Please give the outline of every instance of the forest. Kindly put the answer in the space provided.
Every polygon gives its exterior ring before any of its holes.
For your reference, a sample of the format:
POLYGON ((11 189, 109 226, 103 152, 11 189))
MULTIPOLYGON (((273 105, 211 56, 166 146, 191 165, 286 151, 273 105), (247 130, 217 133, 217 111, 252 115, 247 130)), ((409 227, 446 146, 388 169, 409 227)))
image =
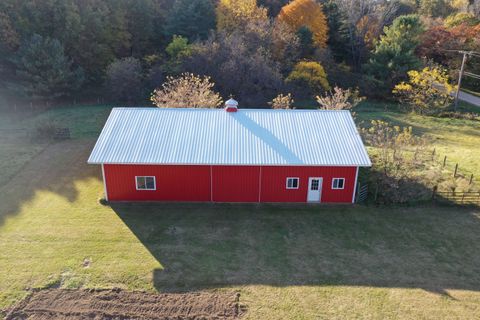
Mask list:
MULTIPOLYGON (((98 101, 118 104, 167 106, 174 103, 174 94, 180 92, 201 107, 217 106, 231 95, 240 101, 240 107, 301 107, 303 101, 335 99, 335 94, 383 100, 399 100, 422 112, 444 107, 443 96, 454 88, 462 61, 461 50, 472 52, 464 65, 468 75, 480 74, 480 41, 480 0, 177 0, 1 0, 0 8, 0 107, 8 109, 39 105, 53 105, 98 101), (203 89, 211 92, 203 105, 200 96, 203 89), (192 94, 192 87, 201 93, 192 94), (418 95, 429 95, 419 100, 418 95)), ((470 91, 480 91, 480 80, 473 76, 464 76, 462 87, 470 91)))

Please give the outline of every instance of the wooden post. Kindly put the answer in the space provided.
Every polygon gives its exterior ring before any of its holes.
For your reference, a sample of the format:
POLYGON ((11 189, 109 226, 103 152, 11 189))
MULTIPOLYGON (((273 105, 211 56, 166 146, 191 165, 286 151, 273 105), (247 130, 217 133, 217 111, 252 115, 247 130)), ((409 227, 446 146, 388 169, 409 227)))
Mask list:
POLYGON ((438 186, 434 186, 432 192, 432 201, 435 200, 435 196, 437 191, 438 186))
POLYGON ((447 157, 445 154, 443 162, 443 167, 445 167, 447 159, 447 157))
POLYGON ((464 202, 465 192, 463 192, 462 197, 461 204, 465 203, 464 202))
POLYGON ((469 181, 469 185, 471 185, 473 180, 473 175, 472 173, 469 181))
POLYGON ((458 162, 455 166, 454 175, 452 176, 456 177, 457 176, 458 164, 458 162))

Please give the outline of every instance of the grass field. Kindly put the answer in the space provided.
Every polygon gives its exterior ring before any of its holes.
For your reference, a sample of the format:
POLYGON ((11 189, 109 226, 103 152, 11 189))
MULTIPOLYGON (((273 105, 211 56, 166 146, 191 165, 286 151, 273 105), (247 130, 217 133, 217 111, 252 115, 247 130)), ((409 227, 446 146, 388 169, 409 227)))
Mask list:
MULTIPOLYGON (((400 207, 185 204, 143 204, 103 206, 98 203, 103 191, 99 168, 85 163, 108 109, 104 107, 76 108, 29 116, 26 120, 11 119, 0 123, 2 129, 29 128, 46 117, 69 124, 74 140, 39 144, 11 133, 15 142, 6 150, 6 137, 0 137, 0 156, 12 164, 0 172, 0 176, 8 175, 0 190, 0 308, 5 308, 24 296, 27 288, 60 287, 64 288, 119 287, 131 289, 168 292, 199 290, 240 291, 242 302, 248 305, 247 319, 476 319, 480 313, 480 209, 453 207, 400 207)), ((395 112, 380 112, 378 106, 365 106, 358 112, 361 119, 384 117, 390 121, 414 126, 416 131, 431 136, 440 147, 470 170, 480 175, 479 152, 471 147, 480 145, 479 125, 473 121, 428 118, 395 112)))

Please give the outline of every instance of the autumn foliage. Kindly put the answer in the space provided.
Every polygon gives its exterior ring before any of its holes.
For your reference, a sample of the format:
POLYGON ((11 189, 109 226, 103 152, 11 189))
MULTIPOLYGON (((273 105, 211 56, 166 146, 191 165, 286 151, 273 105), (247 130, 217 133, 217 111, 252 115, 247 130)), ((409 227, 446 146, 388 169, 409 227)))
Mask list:
POLYGON ((278 16, 278 19, 286 23, 296 30, 298 30, 306 25, 313 34, 314 43, 319 47, 325 47, 328 39, 328 26, 326 17, 323 11, 322 5, 313 0, 295 0, 283 7, 278 16))

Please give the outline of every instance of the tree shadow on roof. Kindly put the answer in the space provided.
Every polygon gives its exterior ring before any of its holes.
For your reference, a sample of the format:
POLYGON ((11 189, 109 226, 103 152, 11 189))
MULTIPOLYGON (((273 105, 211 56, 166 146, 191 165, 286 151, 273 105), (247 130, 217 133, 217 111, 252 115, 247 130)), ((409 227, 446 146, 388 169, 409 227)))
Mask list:
POLYGON ((480 276, 478 272, 480 245, 480 220, 478 209, 428 206, 421 208, 406 208, 347 206, 189 204, 113 204, 112 208, 164 268, 153 270, 154 286, 160 291, 181 291, 254 284, 277 286, 324 286, 322 285, 417 288, 448 296, 447 289, 480 290, 480 276))
POLYGON ((268 130, 264 128, 248 117, 243 113, 235 113, 235 120, 237 121, 249 131, 253 133, 258 139, 267 145, 287 163, 290 164, 303 164, 303 161, 291 150, 287 146, 268 130))

